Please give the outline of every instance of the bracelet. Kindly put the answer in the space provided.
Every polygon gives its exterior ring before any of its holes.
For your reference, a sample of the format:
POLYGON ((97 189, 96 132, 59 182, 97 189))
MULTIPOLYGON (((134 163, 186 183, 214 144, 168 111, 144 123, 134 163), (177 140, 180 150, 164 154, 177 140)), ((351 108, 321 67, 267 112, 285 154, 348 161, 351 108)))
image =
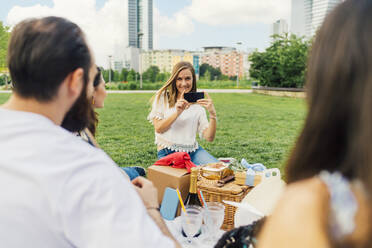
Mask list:
POLYGON ((153 210, 152 209, 159 211, 160 211, 160 207, 148 207, 145 209, 149 210, 153 210))

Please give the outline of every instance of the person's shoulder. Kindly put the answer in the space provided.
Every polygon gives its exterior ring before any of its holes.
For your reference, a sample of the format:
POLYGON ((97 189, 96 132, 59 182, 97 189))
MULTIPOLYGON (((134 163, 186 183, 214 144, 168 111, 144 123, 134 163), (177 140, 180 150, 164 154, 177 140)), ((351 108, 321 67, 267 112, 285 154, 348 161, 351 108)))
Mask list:
POLYGON ((107 154, 100 149, 93 146, 86 141, 72 133, 58 126, 54 126, 45 131, 42 139, 44 140, 43 145, 47 151, 48 151, 61 161, 70 163, 75 166, 87 164, 93 165, 94 164, 107 164, 105 163, 113 164, 112 160, 107 156, 107 154))
POLYGON ((273 212, 269 217, 259 237, 261 247, 328 247, 327 230, 326 222, 329 212, 327 189, 318 178, 312 178, 290 184, 283 193, 273 212))
MULTIPOLYGON (((319 178, 315 177, 308 179, 299 181, 288 185, 285 190, 281 198, 279 203, 283 209, 314 209, 314 206, 318 208, 322 206, 328 202, 329 194, 325 185, 319 178)), ((299 211, 300 215, 302 211, 299 211)))
POLYGON ((303 180, 293 183, 289 184, 286 188, 284 196, 289 200, 293 198, 297 198, 300 196, 304 200, 308 201, 312 201, 320 198, 325 195, 326 191, 326 187, 322 181, 318 178, 316 177, 315 177, 303 180))
POLYGON ((294 183, 288 185, 283 193, 274 210, 273 214, 279 223, 291 223, 291 227, 295 227, 300 223, 306 223, 313 226, 317 226, 322 229, 329 213, 329 194, 327 188, 319 178, 314 177, 314 178, 307 179, 294 183))

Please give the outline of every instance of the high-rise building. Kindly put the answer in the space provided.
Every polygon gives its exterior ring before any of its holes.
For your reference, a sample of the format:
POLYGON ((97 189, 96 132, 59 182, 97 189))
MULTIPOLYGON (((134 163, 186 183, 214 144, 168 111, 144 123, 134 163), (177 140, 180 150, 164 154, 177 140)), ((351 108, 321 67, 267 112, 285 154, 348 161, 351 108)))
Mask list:
POLYGON ((301 36, 312 37, 316 32, 323 22, 327 14, 333 10, 339 3, 343 2, 343 0, 292 0, 291 5, 292 8, 291 13, 291 33, 301 36))
POLYGON ((143 66, 141 63, 142 59, 140 58, 143 50, 148 51, 153 49, 153 0, 128 0, 128 21, 127 25, 128 29, 128 45, 124 53, 124 66, 128 69, 133 69, 138 72, 143 72, 143 66))
POLYGON ((290 32, 298 36, 305 36, 305 4, 306 0, 292 0, 291 3, 291 23, 290 32))
POLYGON ((134 47, 146 50, 153 50, 153 0, 128 0, 128 47, 134 47))
POLYGON ((272 29, 272 33, 273 35, 277 34, 278 35, 282 35, 286 33, 288 33, 288 24, 286 20, 282 19, 280 19, 273 23, 272 29))

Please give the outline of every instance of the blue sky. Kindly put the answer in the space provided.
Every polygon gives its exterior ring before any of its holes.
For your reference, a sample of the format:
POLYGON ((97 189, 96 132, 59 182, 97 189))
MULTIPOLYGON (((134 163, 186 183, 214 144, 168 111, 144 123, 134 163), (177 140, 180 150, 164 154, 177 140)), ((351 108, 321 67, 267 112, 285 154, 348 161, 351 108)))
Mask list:
MULTIPOLYGON (((153 0, 154 6, 154 49, 175 49, 198 50, 205 46, 235 46, 238 41, 244 43, 239 49, 256 48, 262 50, 269 45, 272 22, 284 17, 289 23, 290 0, 153 0)), ((102 52, 97 54, 99 60, 117 44, 127 40, 127 34, 119 34, 118 30, 123 29, 120 21, 127 12, 124 0, 0 0, 0 20, 11 26, 26 17, 55 14, 64 16, 78 23, 87 34, 92 44, 93 49, 102 52)))

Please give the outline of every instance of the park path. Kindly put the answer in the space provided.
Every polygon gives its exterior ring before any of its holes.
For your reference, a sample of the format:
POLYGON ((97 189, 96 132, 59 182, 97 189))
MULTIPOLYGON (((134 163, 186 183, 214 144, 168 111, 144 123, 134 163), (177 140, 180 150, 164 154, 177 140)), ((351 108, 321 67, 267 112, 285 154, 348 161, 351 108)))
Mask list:
MULTIPOLYGON (((250 89, 198 89, 198 91, 202 91, 210 93, 252 93, 252 90, 250 89)), ((108 93, 131 94, 129 93, 156 93, 156 91, 154 90, 107 90, 108 93)), ((0 93, 11 93, 11 91, 9 90, 0 90, 0 93)))

